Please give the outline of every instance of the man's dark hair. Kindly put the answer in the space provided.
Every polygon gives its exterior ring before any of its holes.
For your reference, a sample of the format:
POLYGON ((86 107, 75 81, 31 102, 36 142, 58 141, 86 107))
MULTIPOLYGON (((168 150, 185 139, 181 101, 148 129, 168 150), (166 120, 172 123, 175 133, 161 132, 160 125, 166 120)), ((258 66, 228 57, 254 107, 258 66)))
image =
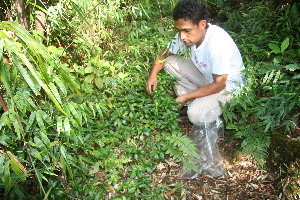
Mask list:
POLYGON ((182 19, 191 21, 193 24, 198 25, 198 23, 202 20, 206 20, 208 23, 209 13, 207 7, 203 2, 196 0, 182 0, 176 5, 173 11, 173 19, 175 20, 182 19))

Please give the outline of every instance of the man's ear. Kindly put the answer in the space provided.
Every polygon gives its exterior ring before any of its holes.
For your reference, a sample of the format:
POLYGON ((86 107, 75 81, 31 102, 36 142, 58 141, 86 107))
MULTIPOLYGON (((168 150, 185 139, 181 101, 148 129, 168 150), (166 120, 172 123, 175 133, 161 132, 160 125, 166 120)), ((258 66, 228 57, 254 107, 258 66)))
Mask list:
POLYGON ((207 22, 206 20, 200 20, 198 26, 204 29, 206 28, 207 22))

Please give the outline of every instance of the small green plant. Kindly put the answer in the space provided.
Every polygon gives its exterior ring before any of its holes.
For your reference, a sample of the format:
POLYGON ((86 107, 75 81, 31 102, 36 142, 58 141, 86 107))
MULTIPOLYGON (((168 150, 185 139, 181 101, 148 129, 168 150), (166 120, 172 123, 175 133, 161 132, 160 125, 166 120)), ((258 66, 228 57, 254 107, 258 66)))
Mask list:
MULTIPOLYGON (((247 85, 237 98, 233 98, 231 102, 226 105, 224 109, 224 118, 227 124, 226 128, 230 130, 234 130, 234 137, 242 139, 241 146, 245 153, 250 154, 255 158, 263 165, 268 155, 268 148, 274 131, 285 130, 283 134, 294 134, 300 103, 299 100, 299 75, 294 72, 299 72, 299 48, 297 42, 293 42, 295 37, 299 37, 299 30, 292 37, 284 32, 280 35, 273 35, 266 34, 265 37, 270 38, 275 38, 268 41, 274 41, 268 44, 269 49, 264 48, 259 46, 258 42, 253 40, 251 37, 245 36, 244 41, 251 40, 248 44, 254 44, 257 51, 252 48, 253 54, 262 55, 258 52, 264 51, 264 56, 257 60, 254 60, 254 57, 248 55, 249 49, 244 43, 240 44, 243 50, 246 67, 245 73, 247 78, 247 85), (282 37, 279 41, 275 39, 282 37)), ((284 12, 293 15, 297 15, 294 10, 296 5, 284 7, 287 10, 281 10, 279 15, 284 12)), ((241 28, 241 36, 245 32, 249 33, 246 28, 241 28)), ((295 27, 300 21, 294 20, 295 27)), ((264 9, 263 7, 259 6, 259 9, 264 9)), ((280 24, 275 23, 276 26, 280 26, 280 24)), ((262 40, 262 35, 258 35, 262 40)), ((280 16, 277 17, 281 20, 280 16)))

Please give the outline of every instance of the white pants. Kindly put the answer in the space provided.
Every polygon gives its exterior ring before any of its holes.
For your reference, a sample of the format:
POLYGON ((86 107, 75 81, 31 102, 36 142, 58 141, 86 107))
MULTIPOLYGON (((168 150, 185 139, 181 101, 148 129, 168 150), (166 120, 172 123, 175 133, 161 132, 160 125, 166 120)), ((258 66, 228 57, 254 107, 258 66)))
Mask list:
MULTIPOLYGON (((185 94, 189 93, 205 85, 209 84, 209 82, 204 76, 196 67, 193 63, 190 58, 179 57, 174 55, 167 57, 164 67, 165 72, 174 77, 180 79, 176 85, 176 91, 177 96, 181 96, 185 94)), ((220 107, 219 102, 224 104, 225 102, 230 100, 230 96, 225 89, 218 93, 203 97, 194 99, 188 102, 188 117, 191 122, 196 125, 199 125, 203 122, 212 122, 216 120, 218 116, 222 115, 222 111, 220 107)))

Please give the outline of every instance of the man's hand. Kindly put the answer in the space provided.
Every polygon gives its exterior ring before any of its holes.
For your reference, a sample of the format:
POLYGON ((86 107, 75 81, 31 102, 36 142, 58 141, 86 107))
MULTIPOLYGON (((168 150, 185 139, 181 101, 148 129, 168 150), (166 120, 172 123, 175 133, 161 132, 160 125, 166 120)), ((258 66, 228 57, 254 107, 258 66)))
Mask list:
POLYGON ((146 90, 149 94, 150 93, 156 89, 157 87, 158 82, 157 77, 158 76, 150 76, 147 81, 146 86, 146 90))
POLYGON ((164 64, 164 62, 168 56, 172 55, 172 53, 171 53, 165 49, 161 52, 163 53, 155 59, 154 62, 153 67, 150 73, 150 75, 147 81, 146 86, 146 91, 149 93, 153 92, 157 87, 158 84, 157 75, 162 68, 163 68, 164 64))
POLYGON ((181 102, 182 104, 182 106, 181 107, 186 104, 186 103, 188 100, 185 95, 181 96, 180 96, 176 98, 176 102, 181 102))

